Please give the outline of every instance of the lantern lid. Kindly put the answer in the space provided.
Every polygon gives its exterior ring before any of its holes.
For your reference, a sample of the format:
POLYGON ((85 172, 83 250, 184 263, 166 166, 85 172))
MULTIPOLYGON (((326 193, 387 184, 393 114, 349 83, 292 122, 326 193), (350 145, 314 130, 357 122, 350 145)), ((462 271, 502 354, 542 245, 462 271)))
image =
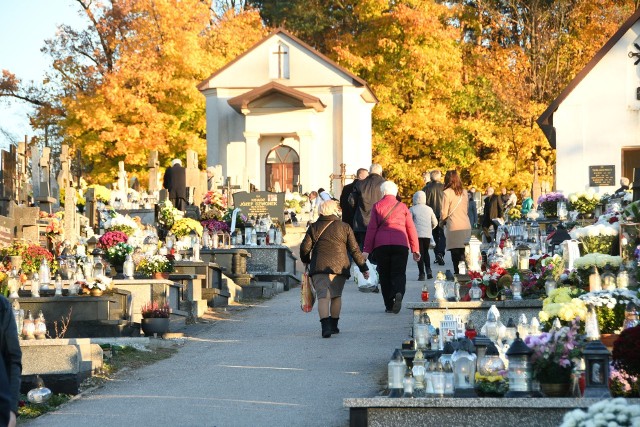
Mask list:
POLYGON ((473 340, 475 347, 488 347, 492 342, 487 336, 481 335, 477 335, 473 340))
POLYGON ((487 349, 485 353, 486 356, 499 356, 499 352, 497 348, 493 342, 491 342, 487 347, 487 349))
POLYGON ((512 317, 509 317, 506 327, 509 328, 516 328, 516 326, 515 322, 512 317))
POLYGON ((443 372, 444 369, 442 363, 439 361, 438 361, 433 364, 433 371, 439 372, 443 372))
POLYGON ((533 350, 527 346, 521 338, 519 332, 516 332, 516 338, 512 344, 507 351, 506 354, 508 357, 515 356, 528 356, 533 354, 533 350))
POLYGON ((521 251, 531 250, 529 249, 531 248, 527 245, 523 243, 520 243, 516 248, 516 250, 521 251))
POLYGON ((459 340, 458 343, 457 351, 466 351, 469 353, 473 353, 475 352, 475 348, 472 340, 467 337, 466 337, 459 340))
POLYGON ((487 317, 487 322, 495 322, 497 321, 495 313, 493 311, 489 311, 487 317))
POLYGON ((591 357, 596 356, 609 356, 610 354, 609 350, 606 347, 600 340, 594 340, 588 341, 583 350, 583 355, 587 360, 591 355, 591 357))
POLYGON ((453 372, 453 368, 450 362, 450 361, 447 360, 444 365, 443 370, 445 372, 453 372))
POLYGON ((404 361, 401 350, 400 349, 396 349, 393 354, 391 359, 397 362, 402 362, 404 361))
POLYGON ((424 356, 422 351, 420 350, 422 349, 418 349, 415 354, 414 357, 414 364, 416 360, 424 360, 424 356))
POLYGON ((443 349, 443 354, 453 354, 456 349, 453 343, 451 342, 446 342, 443 349))
POLYGON ((92 255, 97 256, 101 256, 105 253, 99 248, 97 247, 92 251, 92 255))

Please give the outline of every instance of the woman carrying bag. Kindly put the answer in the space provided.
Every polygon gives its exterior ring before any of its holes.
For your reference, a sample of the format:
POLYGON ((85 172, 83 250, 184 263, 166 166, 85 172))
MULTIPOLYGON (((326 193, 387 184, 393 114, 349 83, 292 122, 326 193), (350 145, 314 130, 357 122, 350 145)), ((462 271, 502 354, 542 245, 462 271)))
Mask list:
POLYGON ((471 226, 468 215, 468 196, 466 190, 464 190, 457 171, 453 170, 448 170, 445 175, 444 186, 444 194, 440 226, 444 228, 446 240, 446 250, 450 251, 455 275, 459 273, 459 263, 464 260, 464 246, 471 236, 471 226))
POLYGON ((316 293, 318 312, 322 328, 322 338, 328 338, 333 334, 339 333, 338 324, 342 305, 341 298, 345 282, 350 276, 350 261, 347 254, 347 250, 351 255, 366 279, 369 275, 366 259, 360 251, 353 232, 350 226, 342 221, 338 215, 338 203, 332 199, 322 203, 319 208, 319 217, 316 222, 310 225, 300 247, 300 258, 303 263, 308 264, 309 272, 316 293))

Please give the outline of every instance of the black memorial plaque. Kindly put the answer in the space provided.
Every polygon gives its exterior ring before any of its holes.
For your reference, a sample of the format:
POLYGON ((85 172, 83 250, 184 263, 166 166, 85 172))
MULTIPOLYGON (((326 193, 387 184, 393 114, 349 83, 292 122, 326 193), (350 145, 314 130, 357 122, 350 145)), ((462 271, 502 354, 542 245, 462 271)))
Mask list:
POLYGON ((240 208, 241 213, 249 217, 253 216, 257 217, 267 214, 271 217, 272 221, 277 221, 283 226, 285 222, 284 214, 285 206, 285 193, 276 193, 261 191, 263 192, 237 192, 233 194, 234 207, 240 208))
POLYGON ((12 243, 14 235, 14 227, 15 227, 13 219, 8 217, 0 216, 0 245, 4 246, 8 246, 12 243))
POLYGON ((589 187, 610 186, 615 186, 615 165, 598 165, 596 166, 589 166, 589 187))

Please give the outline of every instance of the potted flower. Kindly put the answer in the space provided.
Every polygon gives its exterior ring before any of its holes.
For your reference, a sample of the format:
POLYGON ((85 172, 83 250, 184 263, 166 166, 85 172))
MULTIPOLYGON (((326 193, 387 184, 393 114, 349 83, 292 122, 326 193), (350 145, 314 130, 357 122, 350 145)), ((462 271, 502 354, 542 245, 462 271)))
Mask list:
POLYGON ((27 249, 28 245, 23 241, 16 241, 18 240, 12 242, 9 246, 3 247, 0 252, 5 260, 6 265, 6 258, 8 258, 11 264, 9 267, 13 268, 14 267, 18 270, 22 269, 21 268, 23 257, 27 249))
POLYGON ((607 254, 611 253, 614 242, 618 239, 619 229, 620 229, 618 221, 611 224, 608 222, 598 222, 598 223, 584 227, 577 227, 570 231, 570 235, 572 239, 578 240, 582 243, 583 253, 598 253, 607 254))
POLYGON ((577 211, 581 214, 586 215, 592 214, 597 206, 601 203, 601 197, 592 190, 588 191, 578 192, 570 194, 569 197, 570 209, 577 211))
POLYGON ((107 260, 117 269, 123 265, 127 255, 133 253, 133 246, 129 245, 130 244, 120 242, 106 249, 105 254, 107 260))
POLYGON ((100 296, 111 287, 111 280, 104 276, 99 276, 90 281, 82 283, 82 287, 83 293, 89 294, 92 296, 100 296))
POLYGON ((543 333, 537 336, 533 335, 525 337, 525 343, 534 351, 531 359, 533 367, 533 375, 540 383, 543 393, 550 397, 562 397, 568 395, 573 365, 572 360, 581 356, 581 351, 577 341, 579 322, 575 319, 570 326, 566 326, 543 333))
POLYGON ((633 302, 636 306, 640 306, 640 300, 637 296, 636 292, 625 289, 615 289, 592 292, 584 294, 579 297, 587 305, 592 305, 595 309, 603 343, 608 346, 612 346, 613 342, 619 338, 617 334, 621 331, 625 316, 625 308, 629 302, 633 302))
POLYGON ((129 237, 133 235, 138 229, 139 231, 138 223, 128 215, 122 215, 116 213, 113 217, 109 218, 104 224, 104 229, 111 231, 120 231, 129 237))
POLYGON ((121 231, 114 230, 112 231, 108 231, 103 234, 98 240, 98 245, 105 250, 119 243, 127 243, 129 237, 125 233, 121 231))
POLYGON ((549 296, 543 300, 543 307, 537 316, 543 325, 543 329, 550 330, 552 325, 556 318, 559 319, 562 324, 567 325, 577 317, 581 319, 586 319, 587 313, 587 307, 584 301, 577 297, 584 292, 579 289, 574 289, 564 286, 551 291, 549 296))
POLYGON ((154 255, 146 257, 141 260, 136 269, 140 273, 149 277, 167 279, 169 273, 174 271, 173 263, 165 255, 154 255))
MULTIPOLYGON (((616 367, 615 360, 610 367, 609 386, 612 397, 640 397, 640 384, 638 376, 628 374, 624 369, 616 367)), ((615 343, 614 348, 615 350, 615 343)))
POLYGON ((617 369, 625 371, 629 375, 637 377, 640 376, 640 326, 634 327, 623 330, 618 339, 613 346, 612 358, 614 364, 617 369))
POLYGON ((175 222, 171 228, 171 232, 178 238, 182 238, 190 235, 191 231, 195 231, 198 236, 202 237, 203 230, 203 226, 196 220, 191 218, 181 218, 175 222))
POLYGON ((168 304, 160 305, 156 302, 149 302, 142 306, 141 311, 142 318, 141 327, 146 336, 161 335, 167 333, 169 329, 169 319, 171 310, 168 304))
POLYGON ((621 265, 622 259, 620 256, 615 256, 599 253, 590 253, 578 258, 574 262, 574 268, 579 278, 581 286, 585 289, 588 288, 589 278, 594 266, 601 271, 606 268, 608 268, 616 275, 621 265))
POLYGON ((174 224, 178 219, 182 218, 184 214, 182 211, 175 208, 170 200, 167 199, 162 203, 158 206, 160 207, 158 215, 158 223, 162 225, 164 229, 169 230, 174 224))
POLYGON ((57 264, 52 253, 42 246, 35 244, 29 244, 26 249, 26 250, 22 256, 22 271, 26 274, 30 274, 38 271, 43 259, 46 259, 49 265, 52 274, 57 271, 57 264))
POLYGON ((557 217, 557 206, 558 202, 568 202, 567 198, 561 193, 555 192, 551 192, 538 197, 537 205, 541 207, 545 216, 549 218, 552 217, 557 217))
POLYGON ((629 426, 635 426, 640 424, 640 411, 637 406, 627 402, 625 398, 620 397, 613 399, 607 399, 599 401, 590 406, 586 412, 580 409, 576 409, 569 412, 564 415, 563 422, 560 427, 572 427, 604 425, 629 426))

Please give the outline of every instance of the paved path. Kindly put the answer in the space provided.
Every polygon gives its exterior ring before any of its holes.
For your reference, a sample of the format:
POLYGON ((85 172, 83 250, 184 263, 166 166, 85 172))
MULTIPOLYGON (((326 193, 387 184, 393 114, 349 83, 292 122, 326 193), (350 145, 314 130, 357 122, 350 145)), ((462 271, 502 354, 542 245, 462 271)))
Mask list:
MULTIPOLYGON (((345 290, 340 326, 341 333, 328 339, 321 338, 317 312, 303 313, 299 307, 299 287, 249 308, 235 313, 229 319, 201 328, 174 357, 136 371, 121 380, 110 383, 52 413, 30 422, 28 426, 201 426, 348 426, 349 412, 341 405, 344 397, 371 397, 379 394, 386 384, 386 365, 394 350, 409 336, 412 317, 410 310, 404 309, 398 314, 385 313, 381 294, 360 293, 353 281, 348 281, 345 290)), ((422 282, 417 282, 417 266, 412 260, 408 262, 406 301, 419 301, 422 282)), ((447 265, 440 268, 452 268, 447 254, 447 265)))

